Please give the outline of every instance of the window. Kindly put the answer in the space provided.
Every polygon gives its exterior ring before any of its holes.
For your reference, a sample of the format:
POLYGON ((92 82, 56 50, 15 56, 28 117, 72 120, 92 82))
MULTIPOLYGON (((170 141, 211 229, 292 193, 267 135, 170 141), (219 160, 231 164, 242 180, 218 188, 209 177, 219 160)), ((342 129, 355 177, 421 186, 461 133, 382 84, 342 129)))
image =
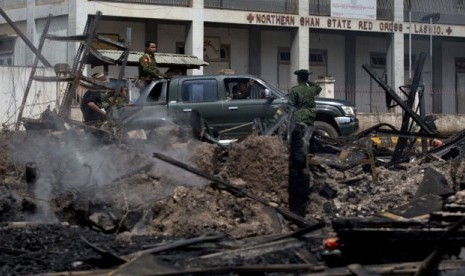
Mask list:
POLYGON ((160 96, 162 96, 163 87, 163 83, 157 83, 152 89, 147 98, 147 102, 157 102, 160 100, 160 96))
POLYGON ((386 54, 384 53, 372 53, 374 52, 370 53, 370 64, 372 68, 385 69, 386 67, 386 54))
MULTIPOLYGON (((407 71, 409 70, 409 55, 407 54, 405 55, 404 56, 404 70, 407 71)), ((415 55, 412 55, 411 57, 412 63, 412 65, 411 68, 413 72, 416 68, 415 69, 416 63, 416 59, 415 55)))
POLYGON ((185 43, 183 42, 176 42, 176 54, 185 54, 185 43))
POLYGON ((15 40, 16 42, 16 37, 5 37, 1 38, 0 36, 0 65, 13 65, 13 59, 15 40))
POLYGON ((233 78, 225 80, 225 85, 228 92, 228 96, 233 100, 256 99, 265 99, 265 87, 252 79, 244 78, 233 78), (242 84, 242 93, 238 93, 239 88, 242 84))
POLYGON ((326 65, 326 51, 324 50, 310 49, 309 60, 310 66, 318 66, 325 67, 326 65))
POLYGON ((290 52, 289 48, 279 48, 278 51, 278 60, 279 64, 290 64, 290 52))
POLYGON ((218 93, 216 80, 194 80, 192 81, 185 81, 182 86, 182 102, 210 102, 218 100, 218 93))
POLYGON ((12 65, 13 58, 11 54, 0 54, 0 65, 12 65))
POLYGON ((455 62, 456 71, 461 73, 465 72, 465 58, 457 58, 456 57, 455 62))
POLYGON ((465 5, 464 0, 454 0, 453 6, 453 10, 456 12, 461 12, 465 11, 465 5))
POLYGON ((222 62, 229 62, 230 60, 230 45, 228 44, 221 44, 220 49, 220 57, 222 62))

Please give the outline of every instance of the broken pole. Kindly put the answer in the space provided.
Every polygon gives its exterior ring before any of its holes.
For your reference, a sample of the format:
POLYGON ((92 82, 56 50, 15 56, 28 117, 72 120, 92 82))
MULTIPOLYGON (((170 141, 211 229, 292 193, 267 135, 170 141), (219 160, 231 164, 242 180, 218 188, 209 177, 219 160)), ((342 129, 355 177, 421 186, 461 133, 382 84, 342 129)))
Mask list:
POLYGON ((311 176, 309 172, 307 157, 309 150, 309 143, 314 129, 313 125, 308 127, 303 124, 295 124, 290 136, 288 170, 289 168, 288 185, 288 202, 290 211, 300 216, 304 217, 306 212, 307 206, 309 201, 311 176))

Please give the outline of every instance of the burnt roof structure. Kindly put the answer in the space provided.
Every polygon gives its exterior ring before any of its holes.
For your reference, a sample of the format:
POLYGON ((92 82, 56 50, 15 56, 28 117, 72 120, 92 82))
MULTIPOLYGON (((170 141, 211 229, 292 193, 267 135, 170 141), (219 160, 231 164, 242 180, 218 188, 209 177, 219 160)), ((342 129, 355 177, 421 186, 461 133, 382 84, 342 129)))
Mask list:
MULTIPOLYGON (((197 69, 201 66, 207 66, 208 63, 194 56, 180 54, 168 53, 155 53, 156 62, 159 67, 169 68, 184 69, 197 69)), ((116 64, 121 64, 124 51, 118 50, 97 50, 97 53, 93 52, 89 58, 87 62, 93 66, 109 65, 116 64)), ((130 51, 128 57, 126 66, 137 66, 139 63, 140 56, 141 58, 144 52, 130 51)))

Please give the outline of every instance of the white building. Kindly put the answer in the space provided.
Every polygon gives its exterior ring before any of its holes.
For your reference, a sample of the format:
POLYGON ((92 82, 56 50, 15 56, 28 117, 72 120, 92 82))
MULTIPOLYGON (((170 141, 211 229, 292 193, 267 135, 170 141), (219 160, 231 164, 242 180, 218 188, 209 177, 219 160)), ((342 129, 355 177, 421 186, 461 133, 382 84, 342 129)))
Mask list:
MULTIPOLYGON (((160 52, 183 53, 203 58, 211 65, 197 70, 190 70, 189 74, 217 73, 219 69, 230 68, 237 72, 258 75, 285 90, 295 83, 294 69, 307 68, 314 72, 313 77, 332 76, 335 80, 335 94, 337 98, 347 99, 355 103, 359 111, 374 112, 386 111, 384 93, 362 68, 361 64, 370 64, 394 88, 404 85, 413 73, 416 59, 421 51, 428 54, 423 71, 428 113, 459 114, 465 112, 465 1, 460 0, 230 0, 0 0, 1 7, 37 48, 48 16, 53 16, 48 33, 65 36, 82 34, 88 18, 101 11, 103 16, 97 33, 124 42, 130 42, 132 50, 143 51, 145 40, 156 40, 160 52), (438 12, 439 17, 428 16, 438 12)), ((33 65, 35 55, 4 19, 0 17, 0 64, 20 66, 33 65)), ((77 47, 77 43, 66 43, 46 40, 42 53, 51 64, 64 63, 72 64, 77 47)), ((126 72, 126 77, 135 77, 137 68, 132 68, 126 72)), ((114 67, 108 73, 116 77, 117 72, 114 67)))

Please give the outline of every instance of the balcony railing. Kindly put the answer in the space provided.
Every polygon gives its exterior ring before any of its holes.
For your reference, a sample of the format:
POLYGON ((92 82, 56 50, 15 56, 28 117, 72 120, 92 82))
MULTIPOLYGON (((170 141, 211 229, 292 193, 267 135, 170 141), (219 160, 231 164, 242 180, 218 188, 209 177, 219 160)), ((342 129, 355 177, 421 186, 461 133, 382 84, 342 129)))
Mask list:
POLYGON ((404 0, 404 20, 407 21, 409 20, 409 3, 411 3, 412 21, 415 22, 424 22, 424 17, 433 13, 437 13, 441 15, 437 24, 446 24, 465 25, 465 1, 461 0, 404 0))
MULTIPOLYGON (((309 11, 310 15, 325 16, 331 16, 331 0, 309 0, 309 11)), ((377 20, 392 20, 393 16, 393 5, 392 0, 377 0, 377 20)))
POLYGON ((136 4, 151 4, 158 5, 177 6, 191 6, 191 0, 100 0, 98 1, 113 2, 129 3, 136 4))
POLYGON ((239 0, 204 0, 204 4, 205 8, 223 9, 238 10, 250 11, 279 13, 296 14, 298 13, 298 0, 239 0))

